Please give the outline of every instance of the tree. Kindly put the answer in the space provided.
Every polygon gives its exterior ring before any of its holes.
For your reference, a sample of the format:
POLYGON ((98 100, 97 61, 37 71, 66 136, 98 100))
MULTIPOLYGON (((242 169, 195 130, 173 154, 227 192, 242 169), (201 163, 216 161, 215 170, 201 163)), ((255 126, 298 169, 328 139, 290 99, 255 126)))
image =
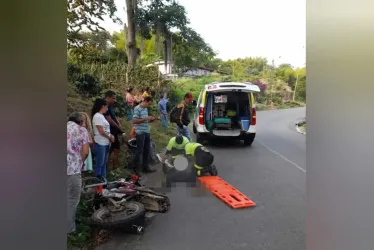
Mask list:
POLYGON ((97 32, 100 30, 106 30, 100 26, 97 20, 103 20, 103 17, 107 15, 116 23, 121 23, 121 20, 114 14, 117 10, 114 0, 102 0, 98 1, 86 0, 67 0, 67 36, 68 44, 69 48, 74 47, 80 46, 81 37, 80 32, 84 27, 93 32, 97 32))
POLYGON ((296 68, 296 72, 298 76, 298 83, 294 90, 297 98, 301 101, 306 101, 306 69, 304 66, 303 68, 297 69, 296 68))
POLYGON ((173 34, 173 46, 174 62, 178 69, 183 72, 191 68, 208 65, 212 60, 216 54, 210 46, 204 40, 197 32, 190 28, 185 28, 180 32, 173 34))
POLYGON ((136 62, 136 58, 138 53, 137 51, 136 42, 136 22, 135 17, 136 19, 137 0, 126 0, 127 21, 126 48, 128 59, 128 71, 130 71, 134 66, 136 62))
POLYGON ((217 71, 221 71, 221 66, 223 62, 222 59, 218 58, 213 58, 213 59, 209 61, 204 65, 208 68, 210 68, 217 71))
POLYGON ((165 66, 172 61, 172 40, 173 36, 171 30, 173 28, 180 30, 186 27, 188 23, 185 8, 174 1, 170 0, 154 0, 140 4, 137 14, 137 25, 140 29, 141 41, 142 42, 144 38, 149 40, 152 32, 155 38, 155 53, 164 58, 165 66), (161 44, 164 48, 164 53, 162 54, 161 44), (163 37, 163 42, 160 41, 163 37))
POLYGON ((120 50, 115 47, 111 47, 110 44, 113 40, 113 37, 106 31, 100 31, 88 32, 82 32, 78 33, 80 37, 80 47, 73 47, 68 50, 68 59, 72 62, 99 62, 103 64, 113 61, 122 61, 127 63, 127 56, 125 50, 120 50))
POLYGON ((276 77, 287 83, 291 88, 294 88, 296 81, 296 73, 292 66, 289 64, 282 64, 278 66, 278 67, 275 71, 275 73, 276 77))
MULTIPOLYGON (((136 38, 136 48, 140 47, 141 53, 142 54, 151 54, 156 52, 155 49, 155 45, 154 43, 155 37, 151 35, 149 39, 143 39, 143 47, 142 49, 141 42, 141 36, 138 32, 136 38)), ((111 42, 117 49, 125 52, 126 50, 126 41, 125 37, 126 35, 124 30, 123 29, 118 32, 114 32, 111 39, 111 42)))

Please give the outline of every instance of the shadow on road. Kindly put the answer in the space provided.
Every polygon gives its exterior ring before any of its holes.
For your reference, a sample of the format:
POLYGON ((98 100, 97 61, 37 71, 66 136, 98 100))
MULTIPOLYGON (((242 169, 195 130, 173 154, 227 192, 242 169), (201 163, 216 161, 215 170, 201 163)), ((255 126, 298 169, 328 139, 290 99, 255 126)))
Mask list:
POLYGON ((242 141, 236 140, 224 139, 220 138, 219 140, 214 140, 207 142, 206 140, 203 144, 208 147, 213 149, 215 148, 219 149, 226 148, 236 148, 240 149, 241 148, 248 148, 242 141))

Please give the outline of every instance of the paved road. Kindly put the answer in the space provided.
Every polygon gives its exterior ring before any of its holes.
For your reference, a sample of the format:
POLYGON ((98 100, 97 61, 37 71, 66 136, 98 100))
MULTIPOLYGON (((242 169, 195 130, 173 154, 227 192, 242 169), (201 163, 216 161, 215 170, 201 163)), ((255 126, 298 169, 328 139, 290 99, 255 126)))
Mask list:
POLYGON ((230 249, 235 250, 305 250, 305 217, 306 211, 305 136, 296 132, 293 126, 295 120, 305 116, 305 108, 296 109, 258 112, 257 118, 258 122, 256 139, 251 148, 239 145, 213 146, 207 146, 215 155, 215 161, 221 177, 245 194, 258 204, 255 208, 239 210, 233 210, 218 199, 210 195, 199 198, 194 197, 182 186, 174 189, 170 195, 172 209, 168 214, 158 215, 153 221, 144 236, 131 236, 125 235, 117 236, 114 240, 96 249, 115 250, 220 250, 230 249))

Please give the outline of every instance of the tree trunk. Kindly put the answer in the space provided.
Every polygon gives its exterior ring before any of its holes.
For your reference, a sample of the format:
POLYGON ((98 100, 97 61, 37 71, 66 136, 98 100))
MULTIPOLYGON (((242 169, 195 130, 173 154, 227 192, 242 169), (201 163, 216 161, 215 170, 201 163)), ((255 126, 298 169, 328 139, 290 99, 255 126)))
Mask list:
MULTIPOLYGON (((126 23, 124 23, 124 36, 125 40, 124 38, 125 44, 128 39, 127 37, 128 31, 128 29, 126 23)), ((126 44, 125 45, 126 47, 126 44)))
POLYGON ((157 24, 156 28, 155 37, 155 42, 156 54, 159 56, 161 56, 161 48, 160 44, 161 45, 160 41, 161 33, 160 28, 160 24, 157 24))
POLYGON ((163 43, 164 47, 164 60, 165 74, 169 74, 168 69, 168 47, 167 38, 165 38, 163 43))
POLYGON ((173 65, 172 50, 172 34, 171 31, 168 37, 167 43, 168 51, 168 56, 169 68, 170 74, 173 74, 173 70, 172 70, 173 65))
POLYGON ((137 55, 136 40, 135 17, 135 12, 137 0, 126 0, 127 20, 127 34, 126 47, 128 59, 128 71, 132 69, 135 66, 136 60, 137 55))
MULTIPOLYGON (((128 41, 128 35, 127 37, 128 31, 128 29, 126 23, 124 23, 124 38, 126 50, 126 54, 128 55, 127 44, 126 46, 126 41, 128 41)), ((127 69, 125 76, 126 85, 127 83, 128 85, 129 80, 129 76, 128 71, 127 69)), ((127 57, 128 59, 128 56, 127 57)))
POLYGON ((165 70, 167 74, 172 74, 172 33, 167 33, 169 34, 165 34, 164 47, 164 56, 165 70))

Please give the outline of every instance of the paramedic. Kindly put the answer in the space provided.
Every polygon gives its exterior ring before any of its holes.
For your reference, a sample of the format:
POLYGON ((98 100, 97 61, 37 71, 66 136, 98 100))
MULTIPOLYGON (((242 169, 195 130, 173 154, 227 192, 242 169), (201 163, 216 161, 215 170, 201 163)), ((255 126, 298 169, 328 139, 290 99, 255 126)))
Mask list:
POLYGON ((206 173, 210 173, 210 175, 215 176, 217 175, 217 171, 215 167, 212 165, 214 160, 214 156, 202 145, 198 143, 194 142, 190 142, 186 144, 185 149, 185 153, 192 161, 193 165, 192 172, 198 177, 205 175, 206 173))
MULTIPOLYGON (((180 135, 177 135, 177 136, 170 139, 168 144, 167 146, 167 150, 165 154, 165 158, 167 158, 170 154, 173 160, 180 155, 184 155, 185 153, 185 147, 188 142, 189 142, 188 138, 185 137, 180 135)), ((173 164, 173 163, 174 162, 170 163, 173 164)))

